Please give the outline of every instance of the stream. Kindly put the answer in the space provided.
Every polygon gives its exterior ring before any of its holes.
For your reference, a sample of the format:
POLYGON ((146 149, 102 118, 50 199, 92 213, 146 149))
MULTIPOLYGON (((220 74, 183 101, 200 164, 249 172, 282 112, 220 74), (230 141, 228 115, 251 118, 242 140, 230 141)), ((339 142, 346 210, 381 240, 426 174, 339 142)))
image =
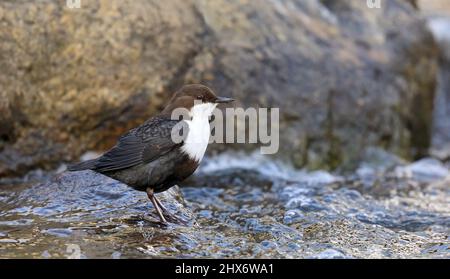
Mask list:
POLYGON ((369 161, 361 163, 354 173, 297 170, 279 161, 258 154, 226 153, 206 159, 194 176, 181 185, 158 195, 163 204, 172 212, 188 223, 184 225, 178 224, 161 225, 145 193, 135 191, 120 183, 102 175, 89 171, 71 173, 60 170, 54 173, 36 171, 20 179, 2 179, 0 190, 0 258, 249 258, 450 258, 450 165, 428 158, 409 164, 379 150, 373 150, 369 161))

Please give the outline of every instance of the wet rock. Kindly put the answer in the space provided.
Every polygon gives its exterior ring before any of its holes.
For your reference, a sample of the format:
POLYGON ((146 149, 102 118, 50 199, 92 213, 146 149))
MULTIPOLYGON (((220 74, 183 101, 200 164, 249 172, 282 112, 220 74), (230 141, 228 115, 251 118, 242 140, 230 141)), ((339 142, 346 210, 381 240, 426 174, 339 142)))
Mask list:
POLYGON ((304 216, 301 210, 293 209, 294 210, 290 210, 286 211, 283 221, 285 224, 289 225, 293 223, 295 223, 301 220, 302 219, 304 219, 304 216))
MULTIPOLYGON (((245 156, 236 159, 251 168, 246 169, 229 166, 230 162, 224 155, 208 160, 206 170, 197 173, 195 177, 180 187, 185 203, 177 188, 160 195, 162 202, 180 217, 196 221, 187 226, 171 225, 167 227, 160 226, 144 193, 134 191, 122 184, 93 172, 62 173, 46 184, 4 186, 0 188, 0 253, 2 257, 61 258, 71 257, 86 258, 154 258, 184 258, 188 257, 227 258, 448 258, 450 241, 450 177, 431 182, 414 180, 419 176, 396 176, 395 168, 377 174, 380 189, 390 189, 382 195, 372 187, 355 187, 363 183, 358 176, 346 176, 326 182, 318 180, 314 172, 291 170, 277 162, 245 156), (274 172, 273 176, 267 173, 268 165, 273 169, 286 169, 284 173, 274 172), (405 189, 411 183, 416 186, 405 189)), ((338 177, 334 174, 322 171, 321 177, 338 177)))
POLYGON ((347 257, 341 252, 333 249, 332 249, 327 249, 312 257, 312 258, 323 259, 342 259, 347 257))
MULTIPOLYGON (((184 83, 201 82, 211 86, 222 95, 232 96, 239 100, 238 105, 257 107, 280 107, 281 154, 299 166, 335 168, 343 163, 349 163, 367 146, 380 146, 408 158, 424 154, 429 146, 432 105, 435 83, 437 53, 433 39, 417 11, 408 1, 391 0, 379 10, 368 9, 364 1, 268 1, 264 5, 250 1, 135 1, 84 1, 80 9, 70 9, 57 0, 35 1, 4 1, 0 2, 0 35, 3 39, 0 48, 0 158, 0 176, 22 174, 35 167, 52 168, 61 161, 76 160, 85 150, 104 150, 112 145, 118 135, 157 112, 175 89, 184 83)), ((239 145, 235 148, 255 148, 255 145, 239 145)), ((222 149, 221 144, 212 149, 222 149)))
POLYGON ((319 211, 325 208, 316 200, 312 198, 306 197, 302 195, 298 195, 298 192, 293 194, 297 196, 295 198, 291 198, 286 205, 286 208, 292 209, 297 208, 302 210, 303 211, 319 211))
MULTIPOLYGON (((47 182, 23 187, 12 187, 11 191, 2 190, 0 206, 2 210, 0 218, 0 229, 3 237, 0 241, 7 240, 6 236, 15 228, 20 228, 19 234, 21 238, 30 238, 38 250, 43 245, 52 245, 52 240, 58 243, 79 245, 78 242, 93 233, 114 234, 132 224, 142 223, 157 227, 159 220, 148 200, 146 193, 135 191, 125 185, 100 174, 90 171, 59 174, 47 182)), ((189 209, 185 207, 185 203, 181 193, 176 186, 167 191, 158 195, 158 198, 171 212, 193 224, 195 219, 189 209)), ((43 252, 42 257, 65 257, 65 249, 58 247, 59 251, 43 252)), ((39 257, 40 252, 30 249, 18 257, 39 257)), ((2 247, 8 251, 9 247, 2 247)))

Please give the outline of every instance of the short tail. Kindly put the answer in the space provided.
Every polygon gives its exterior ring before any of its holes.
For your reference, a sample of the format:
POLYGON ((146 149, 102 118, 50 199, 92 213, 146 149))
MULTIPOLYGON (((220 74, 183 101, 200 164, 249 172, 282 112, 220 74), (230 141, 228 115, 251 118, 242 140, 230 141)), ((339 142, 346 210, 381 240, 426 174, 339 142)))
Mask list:
POLYGON ((74 164, 69 165, 67 169, 70 171, 77 171, 94 169, 97 161, 96 159, 92 159, 94 160, 90 160, 74 164))

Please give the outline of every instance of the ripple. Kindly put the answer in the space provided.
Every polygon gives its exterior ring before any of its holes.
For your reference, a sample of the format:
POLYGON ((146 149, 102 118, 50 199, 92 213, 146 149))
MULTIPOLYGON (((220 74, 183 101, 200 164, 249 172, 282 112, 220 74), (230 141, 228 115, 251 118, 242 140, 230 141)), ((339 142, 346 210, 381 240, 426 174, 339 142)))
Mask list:
POLYGON ((0 223, 0 237, 3 257, 66 257, 67 245, 79 245, 82 257, 124 258, 151 257, 170 257, 185 258, 198 257, 215 258, 220 257, 321 258, 420 257, 446 258, 450 256, 450 190, 442 166, 435 162, 427 161, 410 166, 404 164, 393 167, 373 168, 367 164, 357 172, 344 176, 322 171, 310 172, 291 168, 282 163, 261 158, 255 155, 232 159, 224 155, 206 162, 206 167, 181 186, 181 191, 176 187, 158 195, 161 201, 173 214, 189 221, 188 225, 160 225, 151 204, 144 193, 135 191, 124 185, 106 177, 92 172, 62 173, 45 183, 0 189, 1 202, 0 223), (436 167, 432 181, 423 177, 424 169, 436 167), (407 169, 414 169, 413 175, 405 175, 407 169))

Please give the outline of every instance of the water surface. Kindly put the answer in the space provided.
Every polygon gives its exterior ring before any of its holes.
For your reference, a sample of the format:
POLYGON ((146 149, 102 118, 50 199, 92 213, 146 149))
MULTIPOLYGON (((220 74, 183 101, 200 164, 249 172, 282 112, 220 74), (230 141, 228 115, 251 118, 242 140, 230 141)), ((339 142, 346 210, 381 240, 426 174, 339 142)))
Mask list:
POLYGON ((22 180, 4 182, 0 189, 0 257, 5 258, 150 258, 154 257, 261 258, 394 258, 415 257, 450 258, 450 183, 448 166, 432 159, 425 160, 408 165, 396 162, 388 167, 385 162, 377 164, 364 164, 354 173, 339 175, 323 171, 311 172, 296 170, 284 164, 258 155, 225 154, 207 160, 193 178, 185 182, 180 191, 177 187, 159 195, 162 202, 179 217, 187 221, 187 225, 161 226, 145 193, 135 191, 118 182, 90 171, 71 173, 49 174, 48 181, 41 183, 27 183, 22 180))

